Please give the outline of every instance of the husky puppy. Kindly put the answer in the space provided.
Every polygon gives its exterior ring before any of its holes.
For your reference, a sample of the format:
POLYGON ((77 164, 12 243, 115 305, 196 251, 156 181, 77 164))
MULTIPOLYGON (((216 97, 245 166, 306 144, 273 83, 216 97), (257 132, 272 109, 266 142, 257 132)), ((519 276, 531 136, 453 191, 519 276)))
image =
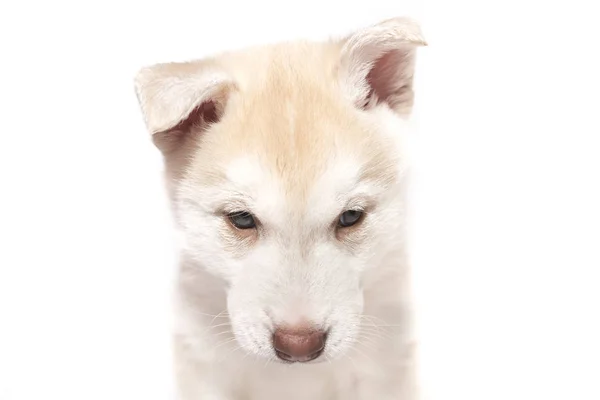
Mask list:
POLYGON ((177 226, 183 238, 176 292, 175 363, 180 400, 407 400, 416 398, 407 255, 405 247, 407 158, 404 147, 413 100, 413 78, 416 47, 426 44, 416 23, 406 18, 394 18, 359 30, 340 39, 317 42, 289 42, 237 51, 191 62, 159 64, 142 69, 136 77, 136 91, 149 132, 164 156, 167 184, 177 226))

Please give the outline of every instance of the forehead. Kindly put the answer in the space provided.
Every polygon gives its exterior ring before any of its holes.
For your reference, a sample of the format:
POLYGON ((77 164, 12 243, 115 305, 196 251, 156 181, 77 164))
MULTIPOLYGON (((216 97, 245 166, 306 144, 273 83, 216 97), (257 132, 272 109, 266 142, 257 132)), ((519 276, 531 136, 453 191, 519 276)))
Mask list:
POLYGON ((302 208, 313 202, 316 195, 333 202, 361 184, 387 184, 395 178, 394 152, 389 139, 379 133, 376 126, 344 99, 343 92, 338 86, 333 65, 329 65, 326 57, 306 57, 302 49, 297 52, 287 53, 284 57, 270 58, 268 62, 253 70, 260 71, 253 79, 238 79, 242 82, 239 92, 232 95, 223 119, 206 133, 192 172, 219 178, 211 181, 213 185, 224 185, 252 195, 268 205, 270 199, 302 208), (312 64, 306 60, 316 60, 317 64, 312 64))
POLYGON ((262 214, 290 210, 299 211, 309 208, 313 208, 316 203, 323 209, 337 208, 351 195, 369 186, 367 182, 362 182, 360 165, 347 159, 345 163, 341 158, 335 158, 326 164, 330 166, 325 168, 319 173, 314 172, 314 179, 307 179, 302 173, 302 167, 287 170, 273 169, 273 164, 255 154, 248 154, 234 159, 224 168, 222 184, 218 187, 226 192, 236 193, 244 197, 244 201, 255 210, 262 214))

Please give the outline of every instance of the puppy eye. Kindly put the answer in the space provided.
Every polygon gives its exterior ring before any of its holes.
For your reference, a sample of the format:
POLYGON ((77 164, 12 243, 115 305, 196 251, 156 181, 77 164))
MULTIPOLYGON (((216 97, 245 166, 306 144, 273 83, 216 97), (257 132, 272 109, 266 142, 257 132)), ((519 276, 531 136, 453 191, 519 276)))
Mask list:
POLYGON ((359 210, 347 210, 340 215, 338 222, 338 226, 344 228, 352 226, 359 222, 362 218, 363 212, 359 210))
POLYGON ((253 215, 248 212, 235 212, 237 213, 232 213, 228 215, 229 219, 234 226, 239 229, 251 229, 256 227, 255 219, 254 219, 253 215))

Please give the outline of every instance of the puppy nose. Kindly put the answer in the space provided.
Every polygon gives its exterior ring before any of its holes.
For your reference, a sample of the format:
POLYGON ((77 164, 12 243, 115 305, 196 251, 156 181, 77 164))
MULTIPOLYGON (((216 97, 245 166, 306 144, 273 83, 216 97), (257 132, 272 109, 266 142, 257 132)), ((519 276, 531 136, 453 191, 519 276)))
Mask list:
POLYGON ((280 359, 291 362, 306 362, 311 361, 319 357, 324 350, 326 338, 326 333, 322 331, 314 329, 308 329, 304 327, 298 327, 296 328, 278 328, 273 335, 273 344, 277 355, 280 359))

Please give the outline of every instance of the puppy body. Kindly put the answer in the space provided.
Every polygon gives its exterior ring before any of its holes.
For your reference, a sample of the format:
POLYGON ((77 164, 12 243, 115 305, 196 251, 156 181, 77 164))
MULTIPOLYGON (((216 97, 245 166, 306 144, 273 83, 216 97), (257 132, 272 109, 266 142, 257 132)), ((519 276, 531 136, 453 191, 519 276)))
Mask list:
POLYGON ((408 165, 404 147, 413 99, 412 83, 415 47, 425 44, 416 24, 400 17, 364 29, 343 39, 319 43, 298 42, 256 48, 193 62, 156 65, 142 70, 136 80, 137 92, 149 130, 164 155, 169 192, 183 243, 177 286, 175 342, 176 368, 181 399, 290 399, 414 399, 413 340, 410 321, 410 291, 405 249, 405 197, 408 165), (286 363, 274 346, 273 335, 281 329, 309 330, 322 333, 324 347, 311 362, 286 363), (247 226, 240 227, 235 217, 242 215, 247 226), (347 215, 360 217, 349 224, 344 221, 347 215))

